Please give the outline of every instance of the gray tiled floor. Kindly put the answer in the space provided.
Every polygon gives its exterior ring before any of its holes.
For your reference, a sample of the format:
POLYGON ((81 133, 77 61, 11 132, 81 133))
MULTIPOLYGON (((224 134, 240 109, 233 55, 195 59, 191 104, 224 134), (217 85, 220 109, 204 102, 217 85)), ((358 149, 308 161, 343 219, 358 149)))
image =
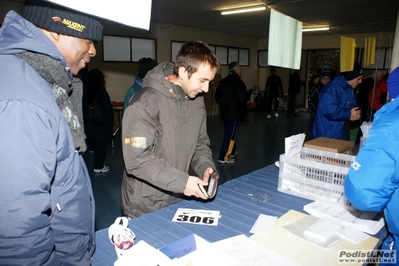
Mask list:
MULTIPOLYGON (((232 165, 223 165, 217 163, 217 159, 221 141, 223 136, 223 126, 219 116, 212 116, 208 117, 208 133, 211 140, 211 148, 213 152, 213 157, 220 175, 220 183, 222 183, 274 163, 284 151, 284 138, 294 134, 303 133, 310 134, 309 113, 299 113, 298 117, 287 118, 283 112, 280 112, 280 116, 277 118, 266 119, 266 113, 262 110, 257 111, 249 111, 246 120, 241 124, 237 139, 237 148, 239 153, 236 157, 236 163, 232 165)), ((94 174, 92 169, 93 165, 92 160, 92 156, 89 152, 84 156, 91 175, 92 182, 96 204, 96 230, 107 227, 113 223, 115 218, 122 215, 120 204, 120 191, 122 172, 124 166, 122 157, 120 135, 116 134, 114 142, 116 146, 112 149, 109 145, 109 153, 106 159, 106 163, 111 169, 108 173, 94 174)))

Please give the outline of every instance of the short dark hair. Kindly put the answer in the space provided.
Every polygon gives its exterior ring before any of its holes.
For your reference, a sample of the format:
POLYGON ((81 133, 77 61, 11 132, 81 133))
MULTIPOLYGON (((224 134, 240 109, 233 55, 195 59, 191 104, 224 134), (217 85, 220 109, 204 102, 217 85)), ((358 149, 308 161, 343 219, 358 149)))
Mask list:
POLYGON ((203 63, 209 64, 212 68, 216 68, 218 72, 220 68, 220 63, 214 52, 212 50, 207 44, 201 41, 192 41, 182 45, 176 57, 174 69, 175 74, 178 75, 178 71, 180 67, 184 67, 188 73, 188 77, 190 78, 192 74, 196 72, 199 66, 203 63))
POLYGON ((235 61, 234 61, 230 63, 229 66, 229 72, 235 72, 240 66, 239 62, 235 61))

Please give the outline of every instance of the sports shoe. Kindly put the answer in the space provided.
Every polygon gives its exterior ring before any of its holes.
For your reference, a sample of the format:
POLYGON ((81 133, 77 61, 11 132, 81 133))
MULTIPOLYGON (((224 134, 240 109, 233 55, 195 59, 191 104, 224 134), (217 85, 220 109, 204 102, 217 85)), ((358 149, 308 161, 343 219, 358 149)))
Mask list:
POLYGON ((235 163, 235 159, 231 158, 228 158, 230 159, 223 161, 225 160, 218 160, 219 163, 224 164, 234 164, 235 163))
POLYGON ((280 116, 279 115, 276 111, 275 116, 276 118, 280 116))
POLYGON ((234 154, 230 154, 229 157, 230 158, 234 158, 238 153, 237 149, 234 154))
POLYGON ((109 166, 108 166, 104 164, 104 167, 100 169, 94 169, 94 172, 97 173, 104 173, 109 171, 110 170, 109 166))
POLYGON ((267 119, 270 119, 271 117, 271 115, 269 113, 267 116, 267 119))

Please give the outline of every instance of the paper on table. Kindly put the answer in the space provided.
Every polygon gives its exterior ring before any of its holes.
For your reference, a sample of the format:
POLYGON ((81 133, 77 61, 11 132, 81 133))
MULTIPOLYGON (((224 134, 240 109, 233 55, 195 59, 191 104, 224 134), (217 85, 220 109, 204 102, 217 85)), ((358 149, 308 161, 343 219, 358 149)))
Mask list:
POLYGON ((174 222, 179 222, 195 224, 200 225, 206 225, 217 226, 218 224, 218 220, 220 217, 220 211, 205 210, 201 210, 182 208, 178 208, 172 220, 174 222))
MULTIPOLYGON (((308 216, 313 218, 311 223, 306 226, 302 231, 306 230, 311 224, 317 222, 316 218, 294 210, 290 210, 276 221, 277 222, 268 236, 257 234, 252 235, 249 239, 254 241, 264 246, 301 265, 312 266, 337 266, 337 260, 332 258, 337 258, 339 250, 370 250, 377 249, 379 245, 379 239, 374 237, 370 237, 360 243, 356 244, 345 240, 340 241, 330 248, 324 248, 314 244, 295 234, 289 231, 286 227, 303 219, 308 216)), ((354 263, 349 265, 354 265, 354 263)))
POLYGON ((168 265, 171 261, 167 256, 144 241, 142 240, 135 245, 130 249, 128 254, 121 257, 114 263, 114 266, 129 266, 134 265, 146 266, 161 265, 168 265))
POLYGON ((346 239, 356 244, 363 241, 371 236, 353 228, 345 226, 345 227, 340 228, 337 233, 337 234, 346 239))
POLYGON ((326 217, 320 219, 306 230, 305 230, 303 234, 304 238, 323 247, 328 247, 332 245, 334 241, 333 237, 339 229, 343 226, 342 223, 338 222, 332 218, 326 217))
MULTIPOLYGON (((218 241, 210 244, 217 247, 238 260, 244 264, 242 265, 253 266, 262 266, 266 265, 281 266, 298 266, 300 265, 283 256, 248 238, 244 235, 239 235, 237 236, 218 241)), ((227 263, 222 265, 228 265, 227 263)))
POLYGON ((294 157, 298 157, 300 154, 306 135, 305 133, 301 133, 296 135, 295 135, 285 138, 285 156, 294 157))
MULTIPOLYGON (((222 250, 198 236, 194 234, 194 237, 196 246, 196 250, 188 254, 177 259, 173 259, 170 263, 166 264, 159 264, 165 266, 182 266, 193 265, 197 266, 204 265, 217 265, 240 266, 246 266, 244 264, 232 256, 228 254, 222 250)), ((142 265, 140 264, 134 264, 137 265, 142 265)))
POLYGON ((252 228, 251 227, 250 233, 257 233, 267 235, 270 231, 274 225, 277 219, 277 217, 276 216, 272 216, 261 214, 260 214, 257 219, 255 223, 252 228))
POLYGON ((362 212, 358 210, 354 209, 347 210, 343 207, 333 206, 323 203, 319 202, 313 202, 304 206, 303 210, 310 214, 319 218, 329 216, 342 221, 344 225, 373 235, 378 233, 385 224, 383 216, 378 213, 366 212, 362 212))
POLYGON ((331 239, 333 235, 337 235, 350 241, 356 244, 370 237, 370 236, 366 234, 359 230, 346 226, 344 226, 344 222, 329 216, 325 216, 319 220, 307 230, 304 233, 304 237, 315 243, 323 246, 328 244, 327 242, 331 239))

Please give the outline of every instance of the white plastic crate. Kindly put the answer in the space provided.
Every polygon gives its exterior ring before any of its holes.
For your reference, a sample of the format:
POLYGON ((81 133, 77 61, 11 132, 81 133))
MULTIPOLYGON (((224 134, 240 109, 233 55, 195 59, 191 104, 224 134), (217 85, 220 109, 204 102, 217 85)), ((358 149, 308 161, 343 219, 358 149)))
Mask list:
POLYGON ((278 191, 312 200, 349 206, 351 205, 344 196, 344 179, 348 172, 349 167, 354 160, 355 156, 344 154, 331 152, 303 147, 299 157, 288 157, 283 154, 280 157, 280 167, 279 174, 278 191))

